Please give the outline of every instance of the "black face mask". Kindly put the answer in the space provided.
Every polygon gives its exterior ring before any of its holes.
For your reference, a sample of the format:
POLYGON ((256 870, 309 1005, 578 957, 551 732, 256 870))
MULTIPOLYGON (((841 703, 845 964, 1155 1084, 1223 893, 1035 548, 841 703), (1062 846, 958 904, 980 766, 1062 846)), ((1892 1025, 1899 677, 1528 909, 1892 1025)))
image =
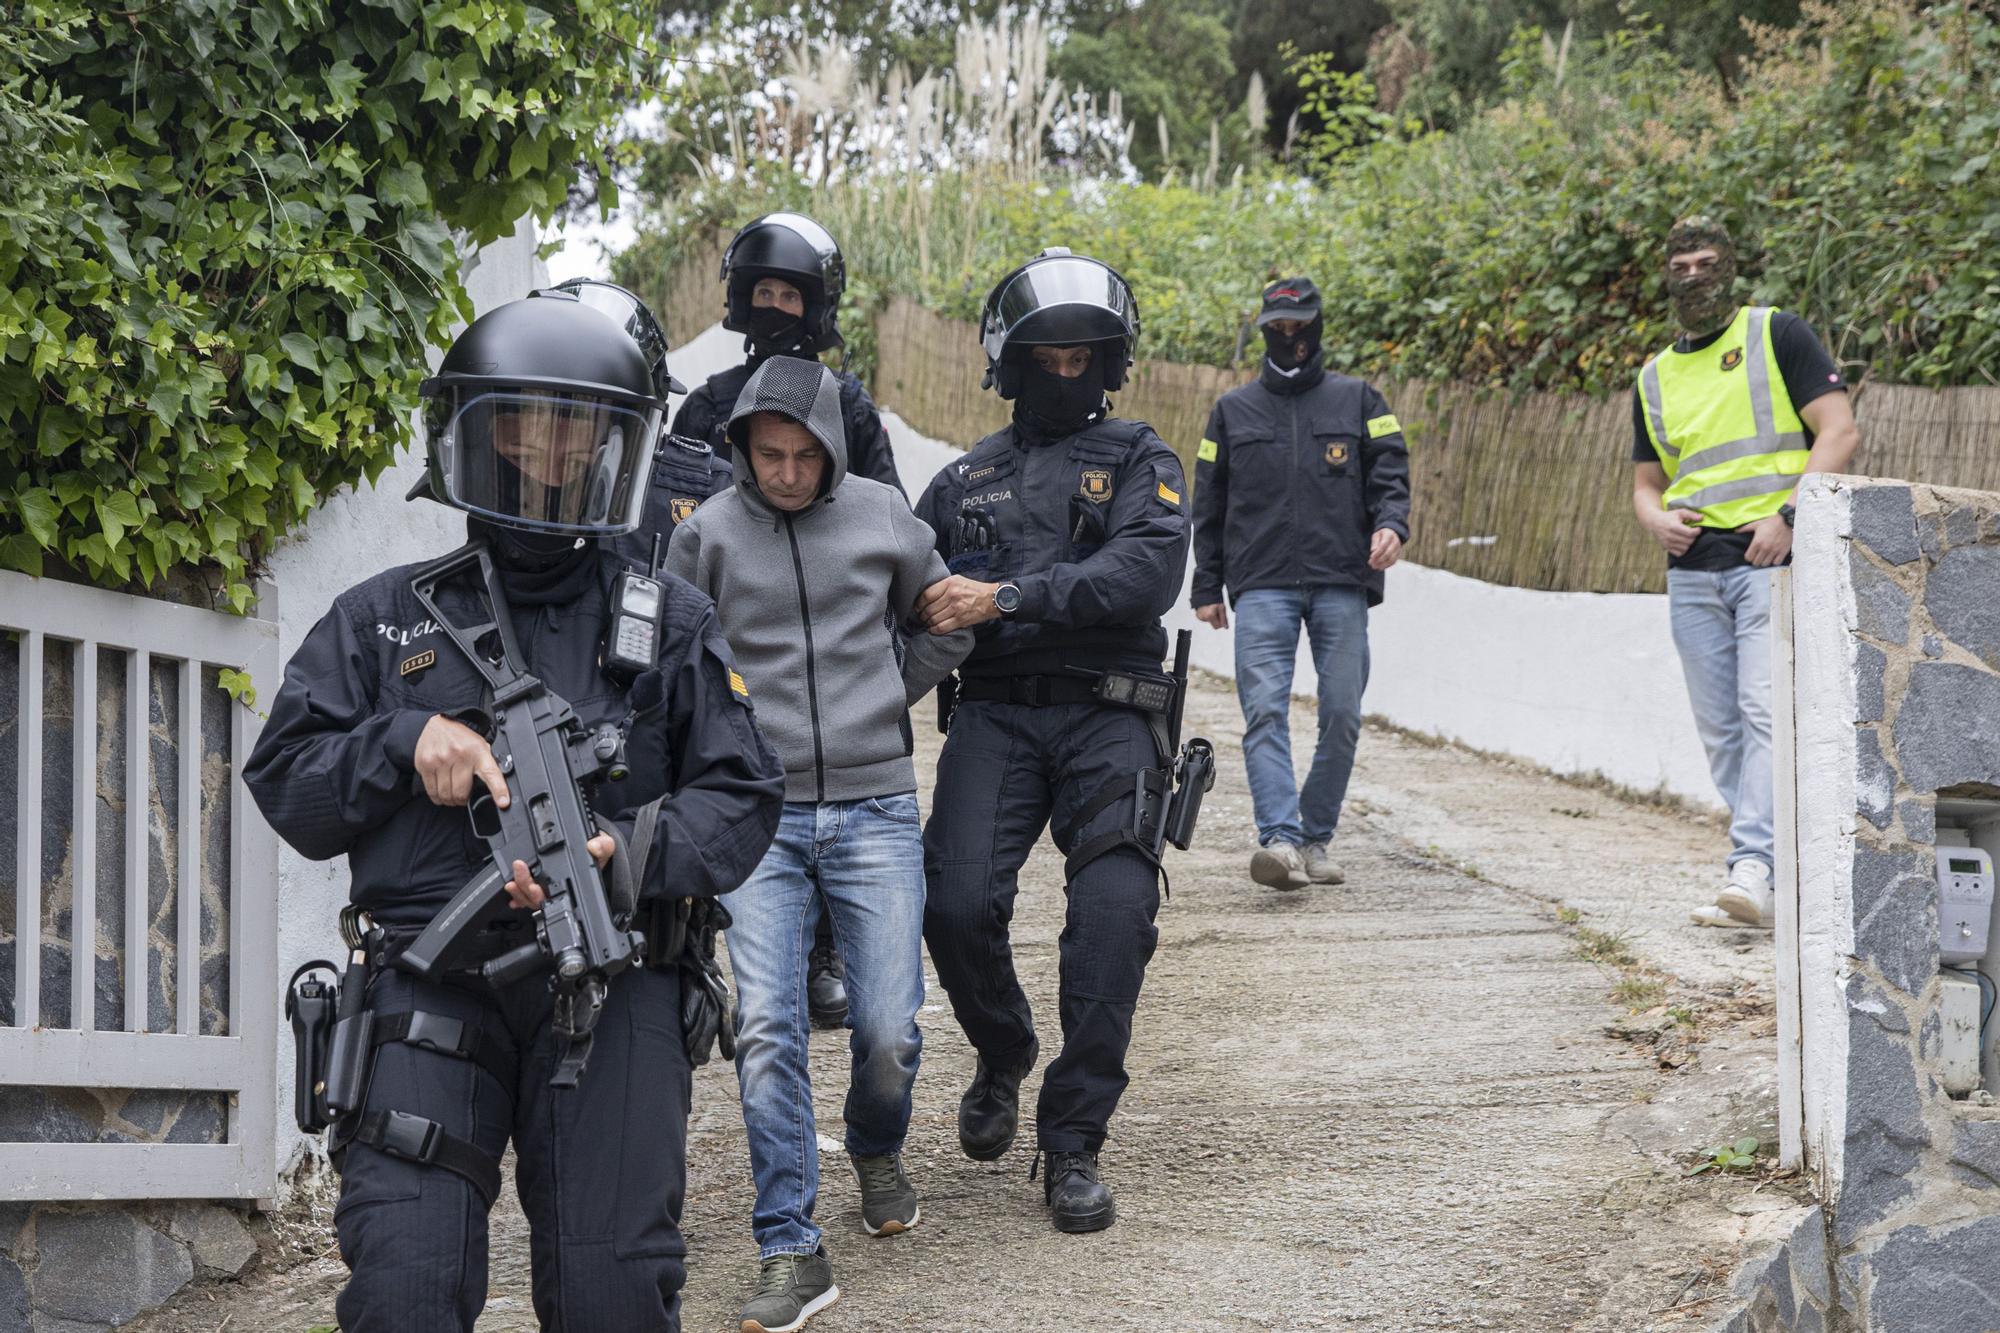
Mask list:
POLYGON ((1267 359, 1278 369, 1289 372, 1318 364, 1322 350, 1323 319, 1315 319, 1303 330, 1289 338, 1280 336, 1268 325, 1262 331, 1267 350, 1267 359))
POLYGON ((535 574, 567 569, 582 559, 590 543, 580 547, 576 535, 515 528, 494 522, 477 515, 468 516, 468 537, 486 541, 492 549, 497 564, 507 571, 535 574))
POLYGON ((752 308, 750 315, 749 350, 760 359, 775 355, 811 354, 806 345, 805 320, 776 306, 758 306, 752 308))
POLYGON ((1075 433, 1103 413, 1105 392, 1103 372, 1094 356, 1092 363, 1078 378, 1064 378, 1031 362, 1022 368, 1021 386, 1015 401, 1016 420, 1057 438, 1075 433))

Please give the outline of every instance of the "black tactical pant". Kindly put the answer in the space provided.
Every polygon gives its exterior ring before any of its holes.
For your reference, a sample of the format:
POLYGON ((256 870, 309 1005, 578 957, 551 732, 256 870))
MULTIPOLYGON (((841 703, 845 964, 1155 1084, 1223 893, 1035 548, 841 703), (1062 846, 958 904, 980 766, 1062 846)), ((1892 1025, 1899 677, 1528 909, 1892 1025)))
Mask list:
MULTIPOLYGON (((686 1248, 678 1227, 685 1186, 685 1144, 691 1077, 681 1030, 678 974, 632 968, 613 979, 586 1070, 573 1090, 547 1086, 559 1048, 550 1028, 552 997, 538 978, 496 991, 479 982, 430 984, 391 968, 375 975, 369 1001, 378 1017, 419 1009, 476 1024, 515 1049, 519 1064, 511 1087, 477 1063, 397 1042, 378 1048, 366 1107, 424 1116, 499 1158, 511 1139, 516 1151, 516 1187, 531 1229, 532 1297, 542 1329, 555 1333, 677 1333, 686 1248)), ((335 1306, 345 1333, 458 1333, 471 1330, 487 1298, 488 1207, 468 1179, 437 1166, 416 1164, 356 1143, 345 1148, 336 1225, 341 1254, 352 1273, 335 1306)))
MULTIPOLYGON (((990 1068, 1019 1069, 1036 1035, 1029 1003, 1016 978, 1008 933, 1017 891, 1017 872, 1045 827, 1054 826, 1063 853, 1133 817, 1132 800, 1120 800, 1071 830, 1075 815, 1103 786, 1160 764, 1156 745, 1141 713, 1097 704, 1025 705, 969 700, 959 705, 942 753, 925 841, 926 885, 925 940, 960 1025, 990 1068)), ((1158 872, 1135 848, 1123 844, 1082 866, 1067 887, 1066 923, 1060 937, 1060 1014, 1064 1045, 1044 1074, 1037 1114, 1039 1147, 1059 1151, 1097 1151, 1128 1078, 1123 1064, 1144 972, 1157 942, 1158 872)))

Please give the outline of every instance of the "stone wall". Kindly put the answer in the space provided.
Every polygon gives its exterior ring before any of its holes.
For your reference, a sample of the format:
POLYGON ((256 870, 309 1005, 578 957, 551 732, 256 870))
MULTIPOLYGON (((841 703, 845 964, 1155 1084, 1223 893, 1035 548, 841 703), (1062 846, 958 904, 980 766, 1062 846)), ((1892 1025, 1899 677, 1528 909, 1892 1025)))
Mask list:
POLYGON ((1950 1097, 1938 1077, 1941 1029, 1936 874, 1940 822, 2000 794, 2000 495, 1839 477, 1810 484, 1800 507, 1790 610, 1793 682, 1780 707, 1780 814, 1779 995, 1787 1069, 1780 1110, 1788 1140, 1800 1150, 1822 1201, 1779 1252, 1743 1275, 1744 1304, 1724 1325, 1734 1331, 1863 1329, 1894 1333, 1963 1333, 2000 1328, 2000 1111, 1987 1096, 1950 1097))

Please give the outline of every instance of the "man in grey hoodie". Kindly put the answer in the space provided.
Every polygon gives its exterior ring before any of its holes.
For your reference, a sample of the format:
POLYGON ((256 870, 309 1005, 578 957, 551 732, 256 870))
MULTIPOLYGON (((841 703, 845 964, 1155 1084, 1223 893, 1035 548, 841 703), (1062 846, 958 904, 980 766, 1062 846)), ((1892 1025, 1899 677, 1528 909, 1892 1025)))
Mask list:
POLYGON ((848 473, 838 380, 816 361, 772 357, 750 376, 729 419, 736 485, 701 506, 673 532, 664 566, 716 600, 725 637, 757 703, 757 721, 787 770, 786 800, 777 838, 756 872, 732 896, 728 949, 740 999, 736 1060, 757 1196, 752 1225, 760 1247, 760 1276, 740 1322, 743 1333, 789 1333, 839 1297, 814 1216, 819 1165, 807 1060, 806 967, 813 936, 815 889, 824 896, 847 971, 853 1071, 845 1107, 846 1145, 860 1182, 864 1226, 871 1235, 894 1235, 916 1225, 921 1209, 900 1162, 922 1042, 916 1019, 923 992, 921 941, 925 890, 909 708, 969 653, 973 631, 904 633, 924 589, 948 577, 932 533, 894 488, 848 473))

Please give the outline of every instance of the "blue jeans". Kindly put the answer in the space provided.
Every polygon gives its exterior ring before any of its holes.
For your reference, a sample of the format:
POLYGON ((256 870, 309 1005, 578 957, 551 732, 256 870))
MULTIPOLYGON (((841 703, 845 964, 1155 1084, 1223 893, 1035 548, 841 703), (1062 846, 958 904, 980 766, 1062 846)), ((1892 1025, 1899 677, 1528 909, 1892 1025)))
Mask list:
POLYGON ((1717 789, 1731 813, 1729 865, 1748 859, 1773 864, 1774 823, 1771 736, 1770 569, 1743 566, 1716 572, 1669 570, 1668 579, 1670 622, 1696 721, 1717 789))
POLYGON ((1245 722, 1243 749, 1260 843, 1285 842, 1300 846, 1325 845, 1335 833, 1352 769, 1360 728, 1361 702, 1369 671, 1366 592, 1358 587, 1326 586, 1294 589, 1255 589, 1234 600, 1236 685, 1245 722), (1303 790, 1297 785, 1292 762, 1289 723, 1291 692, 1301 623, 1306 628, 1318 677, 1317 742, 1303 790))
POLYGON ((725 900, 735 920, 725 936, 739 1000, 736 1063, 756 1193, 753 1228, 762 1255, 813 1252, 822 1234, 814 1219, 820 1160, 808 1065, 807 957, 814 940, 816 889, 830 910, 837 946, 846 970, 852 1068, 845 1108, 845 1147, 854 1156, 875 1156, 899 1151, 907 1133, 922 1041, 916 1018, 923 999, 922 937, 925 891, 919 811, 913 793, 850 801, 785 804, 776 838, 754 875, 725 900))

